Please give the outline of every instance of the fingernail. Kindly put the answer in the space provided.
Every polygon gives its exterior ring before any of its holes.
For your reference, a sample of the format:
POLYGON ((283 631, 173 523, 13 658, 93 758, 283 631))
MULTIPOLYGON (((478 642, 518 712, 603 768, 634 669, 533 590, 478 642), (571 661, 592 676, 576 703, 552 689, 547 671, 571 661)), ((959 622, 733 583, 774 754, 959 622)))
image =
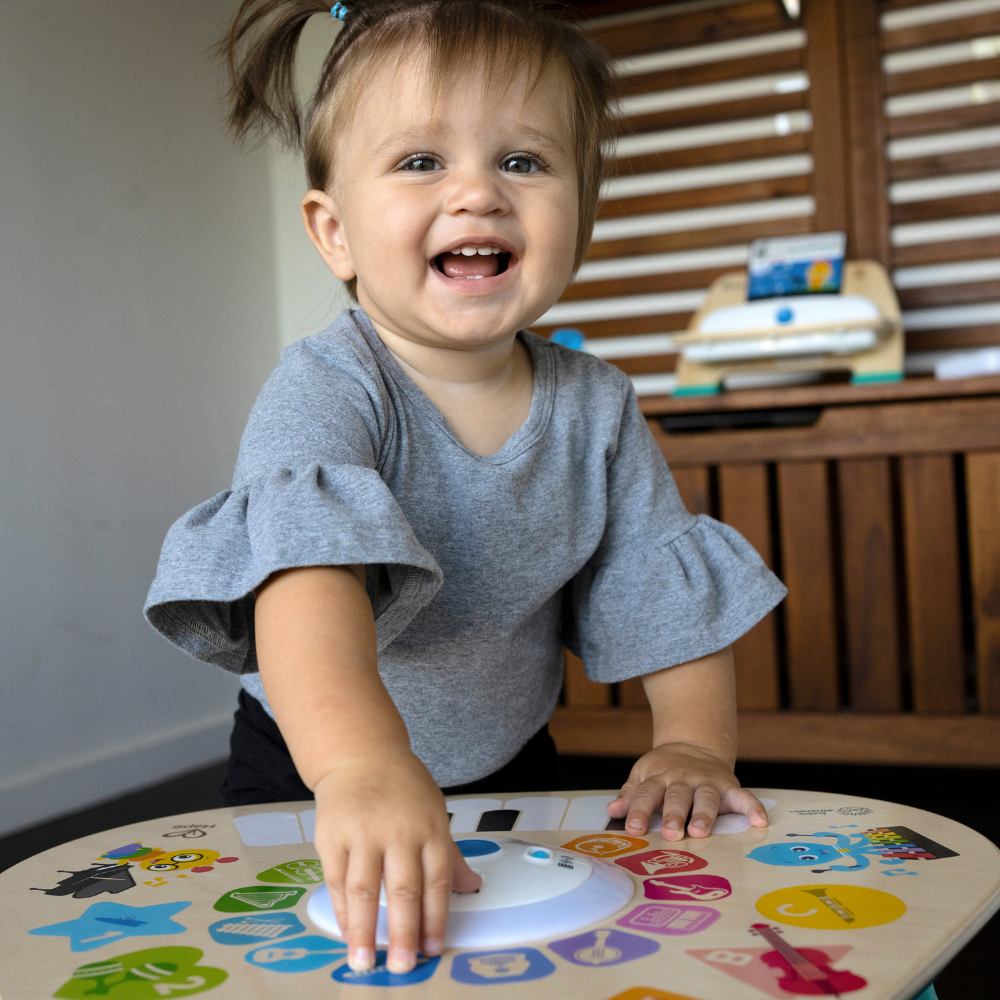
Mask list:
POLYGON ((691 824, 693 828, 702 829, 707 829, 706 824, 702 821, 696 821, 691 824))
POLYGON ((433 938, 429 938, 424 942, 423 951, 424 954, 430 956, 434 956, 440 953, 444 943, 439 939, 433 938))
POLYGON ((363 948, 355 948, 349 958, 348 964, 353 971, 366 971, 374 967, 374 954, 371 949, 363 948))
POLYGON ((675 821, 671 821, 666 824, 667 828, 675 832, 679 832, 680 828, 679 824, 675 821))
POLYGON ((389 953, 386 965, 389 971, 393 973, 406 973, 411 971, 415 964, 415 956, 404 950, 394 950, 389 953))

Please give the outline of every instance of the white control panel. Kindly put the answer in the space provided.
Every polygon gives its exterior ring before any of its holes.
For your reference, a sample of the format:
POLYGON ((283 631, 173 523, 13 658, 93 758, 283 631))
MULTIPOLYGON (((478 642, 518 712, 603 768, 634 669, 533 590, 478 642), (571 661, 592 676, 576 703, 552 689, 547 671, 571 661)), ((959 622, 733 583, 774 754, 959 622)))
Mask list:
MULTIPOLYGON (((622 909, 631 899, 635 888, 626 872, 609 864, 560 849, 499 836, 472 835, 456 841, 469 866, 484 879, 479 891, 466 894, 452 893, 445 945, 460 947, 495 946, 512 944, 576 930, 600 921, 622 909)), ((325 886, 321 886, 310 898, 307 909, 310 919, 320 928, 340 938, 341 934, 325 886)), ((383 887, 377 929, 377 944, 388 944, 388 920, 383 887)))

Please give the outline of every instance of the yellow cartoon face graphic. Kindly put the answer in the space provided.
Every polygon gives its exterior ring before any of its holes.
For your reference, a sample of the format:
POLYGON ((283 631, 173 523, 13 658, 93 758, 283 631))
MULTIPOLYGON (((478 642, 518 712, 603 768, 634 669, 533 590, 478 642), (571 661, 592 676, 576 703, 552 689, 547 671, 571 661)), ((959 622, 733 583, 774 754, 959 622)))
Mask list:
POLYGON ((151 872, 168 872, 191 868, 204 865, 212 865, 219 857, 219 853, 211 850, 200 850, 198 851, 183 851, 174 853, 158 852, 157 856, 140 861, 140 867, 151 872))

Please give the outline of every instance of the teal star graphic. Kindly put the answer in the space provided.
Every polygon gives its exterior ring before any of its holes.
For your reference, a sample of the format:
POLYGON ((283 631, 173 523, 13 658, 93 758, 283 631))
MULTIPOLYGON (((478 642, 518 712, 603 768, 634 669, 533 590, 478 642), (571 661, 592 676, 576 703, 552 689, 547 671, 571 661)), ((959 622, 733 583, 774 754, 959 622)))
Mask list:
POLYGON ((190 902, 178 902, 139 907, 131 907, 115 902, 100 902, 91 905, 76 919, 32 929, 29 934, 45 936, 64 936, 70 938, 71 950, 75 952, 89 951, 110 943, 116 943, 126 937, 164 935, 181 933, 187 928, 172 920, 172 916, 190 905, 190 902))

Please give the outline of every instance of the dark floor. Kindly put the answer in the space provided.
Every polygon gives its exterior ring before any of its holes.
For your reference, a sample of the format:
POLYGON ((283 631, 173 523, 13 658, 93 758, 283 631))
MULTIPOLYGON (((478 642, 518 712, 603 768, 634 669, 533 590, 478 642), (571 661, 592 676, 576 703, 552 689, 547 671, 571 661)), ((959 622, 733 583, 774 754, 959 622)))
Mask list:
MULTIPOLYGON (((736 768, 743 785, 835 792, 889 800, 943 814, 974 829, 1000 846, 1000 772, 991 770, 743 763, 736 768)), ((221 763, 0 839, 0 870, 64 842, 107 829, 162 816, 222 806, 218 789, 226 766, 221 763)), ((996 916, 935 980, 940 1000, 991 1000, 1000 995, 995 964, 1000 952, 1000 915, 996 916)), ((568 788, 611 788, 621 785, 628 776, 630 761, 616 758, 563 757, 568 788)))

